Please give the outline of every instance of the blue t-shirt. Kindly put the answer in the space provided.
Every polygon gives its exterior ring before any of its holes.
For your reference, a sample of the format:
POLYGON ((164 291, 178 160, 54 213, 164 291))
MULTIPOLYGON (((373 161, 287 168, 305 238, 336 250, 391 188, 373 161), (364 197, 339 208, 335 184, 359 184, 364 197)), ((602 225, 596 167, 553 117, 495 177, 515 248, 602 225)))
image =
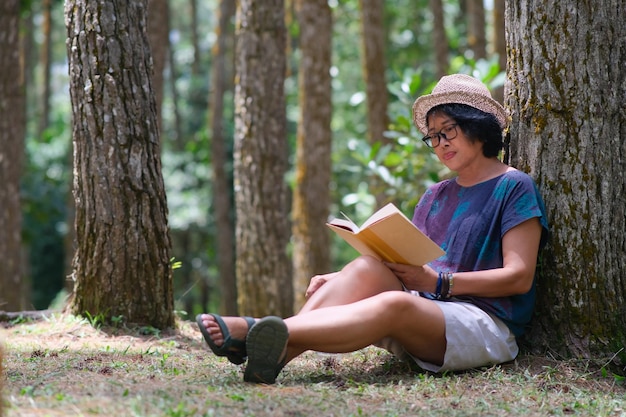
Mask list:
MULTIPOLYGON (((434 270, 444 272, 460 272, 485 270, 503 267, 502 238, 507 231, 529 219, 537 217, 543 228, 541 244, 545 243, 548 229, 547 218, 543 201, 532 178, 521 171, 512 170, 490 180, 468 187, 460 186, 455 179, 445 180, 430 187, 422 197, 416 207, 413 218, 413 223, 446 251, 446 254, 429 264, 434 270)), ((535 301, 535 283, 527 294, 503 297, 454 296, 455 299, 472 303, 487 312, 503 320, 517 337, 523 333, 524 327, 530 320, 535 301)))

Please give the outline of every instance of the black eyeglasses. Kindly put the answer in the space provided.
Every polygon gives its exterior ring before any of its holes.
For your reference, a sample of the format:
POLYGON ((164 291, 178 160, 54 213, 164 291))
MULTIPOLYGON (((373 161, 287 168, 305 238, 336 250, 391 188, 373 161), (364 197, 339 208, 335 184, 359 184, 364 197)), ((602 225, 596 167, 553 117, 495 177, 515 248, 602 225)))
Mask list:
POLYGON ((457 129, 456 131, 457 124, 455 123, 445 127, 438 132, 426 136, 421 140, 429 147, 433 148, 438 147, 442 138, 449 141, 457 137, 457 133, 457 129))

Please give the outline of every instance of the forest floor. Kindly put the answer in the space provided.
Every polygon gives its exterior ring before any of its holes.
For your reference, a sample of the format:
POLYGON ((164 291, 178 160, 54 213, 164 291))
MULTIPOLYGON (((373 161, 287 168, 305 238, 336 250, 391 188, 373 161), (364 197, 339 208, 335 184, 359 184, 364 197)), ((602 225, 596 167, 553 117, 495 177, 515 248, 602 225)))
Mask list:
POLYGON ((416 371, 386 352, 375 348, 368 348, 352 354, 336 355, 304 354, 284 368, 275 385, 256 385, 242 382, 243 368, 211 355, 194 323, 180 320, 176 330, 166 334, 152 329, 94 328, 88 320, 66 315, 53 315, 43 320, 0 324, 0 340, 4 345, 4 389, 5 417, 28 416, 295 416, 409 416, 414 415, 445 416, 573 416, 626 416, 626 385, 623 378, 600 369, 593 369, 588 362, 556 360, 552 358, 522 355, 514 362, 477 371, 439 375, 416 371))

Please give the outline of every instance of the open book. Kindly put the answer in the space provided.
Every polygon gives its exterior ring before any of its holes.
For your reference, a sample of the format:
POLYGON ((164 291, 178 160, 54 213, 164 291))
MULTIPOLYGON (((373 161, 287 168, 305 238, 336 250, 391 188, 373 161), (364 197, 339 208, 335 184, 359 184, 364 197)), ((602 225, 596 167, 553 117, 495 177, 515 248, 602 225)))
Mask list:
POLYGON ((369 255, 381 260, 396 263, 408 264, 421 266, 445 254, 441 248, 414 225, 392 202, 375 212, 360 228, 346 216, 346 219, 335 218, 326 224, 362 255, 369 255))

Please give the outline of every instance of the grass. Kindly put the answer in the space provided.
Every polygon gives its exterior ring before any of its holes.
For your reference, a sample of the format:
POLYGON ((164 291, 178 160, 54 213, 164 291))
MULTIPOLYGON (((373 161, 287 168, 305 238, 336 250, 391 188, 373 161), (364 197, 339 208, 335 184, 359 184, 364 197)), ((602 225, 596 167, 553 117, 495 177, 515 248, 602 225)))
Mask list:
POLYGON ((5 344, 5 417, 26 416, 317 416, 402 416, 417 415, 442 416, 626 416, 626 387, 623 380, 596 369, 581 361, 559 361, 544 357, 522 356, 512 363, 476 371, 438 375, 416 371, 384 351, 374 348, 344 355, 305 354, 288 365, 273 386, 242 383, 243 369, 211 354, 203 343, 199 332, 191 322, 180 321, 176 332, 163 333, 134 329, 94 328, 88 320, 60 314, 43 321, 8 325, 0 329, 0 338, 5 344))

